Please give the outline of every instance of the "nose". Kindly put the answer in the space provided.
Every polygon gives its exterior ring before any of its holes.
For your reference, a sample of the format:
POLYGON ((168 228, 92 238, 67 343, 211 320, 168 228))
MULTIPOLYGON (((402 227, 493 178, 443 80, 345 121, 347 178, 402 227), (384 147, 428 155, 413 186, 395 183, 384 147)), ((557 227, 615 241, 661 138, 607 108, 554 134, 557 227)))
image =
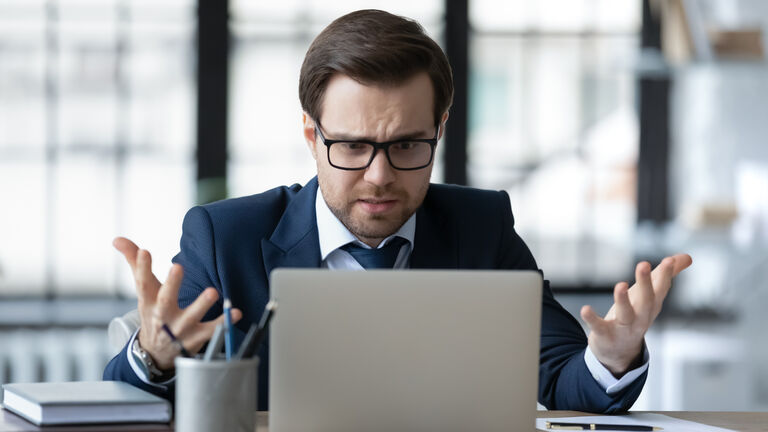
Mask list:
POLYGON ((377 150, 373 160, 365 171, 364 178, 366 181, 377 186, 385 186, 391 183, 395 180, 395 170, 390 164, 384 151, 380 149, 377 150))

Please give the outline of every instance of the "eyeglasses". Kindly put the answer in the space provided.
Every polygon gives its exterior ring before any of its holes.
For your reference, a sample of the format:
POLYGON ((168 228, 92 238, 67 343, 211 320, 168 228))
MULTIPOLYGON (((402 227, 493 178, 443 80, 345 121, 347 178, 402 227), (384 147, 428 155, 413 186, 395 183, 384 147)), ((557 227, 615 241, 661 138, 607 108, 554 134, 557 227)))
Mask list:
POLYGON ((381 143, 363 140, 336 140, 326 139, 322 132, 320 124, 317 120, 315 130, 326 147, 329 164, 337 169, 348 170, 361 170, 370 166, 378 150, 383 150, 391 166, 399 170, 417 170, 429 166, 432 161, 439 131, 439 123, 436 127, 435 137, 431 139, 410 139, 389 141, 381 143))

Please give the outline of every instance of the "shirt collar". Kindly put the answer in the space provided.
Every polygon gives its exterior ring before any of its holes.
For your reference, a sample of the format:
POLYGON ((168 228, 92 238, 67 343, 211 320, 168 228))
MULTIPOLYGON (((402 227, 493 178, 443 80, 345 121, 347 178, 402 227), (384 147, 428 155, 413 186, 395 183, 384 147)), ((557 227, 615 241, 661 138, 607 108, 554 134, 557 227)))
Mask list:
MULTIPOLYGON (((369 246, 359 241, 341 222, 331 211, 323 197, 320 188, 318 188, 315 205, 320 249, 321 255, 321 260, 325 260, 332 252, 340 247, 352 242, 366 248, 370 248, 369 246)), ((398 236, 407 240, 411 246, 410 250, 413 250, 415 233, 416 217, 415 211, 408 220, 392 235, 387 237, 380 243, 379 247, 384 246, 393 237, 398 236)))

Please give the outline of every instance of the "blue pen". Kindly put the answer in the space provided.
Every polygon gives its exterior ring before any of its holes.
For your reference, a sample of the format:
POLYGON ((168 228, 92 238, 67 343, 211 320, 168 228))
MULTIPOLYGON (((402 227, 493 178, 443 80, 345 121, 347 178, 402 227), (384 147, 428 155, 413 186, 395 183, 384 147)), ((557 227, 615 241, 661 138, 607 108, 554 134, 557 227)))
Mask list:
POLYGON ((225 316, 225 346, 226 356, 227 362, 233 357, 234 345, 234 328, 232 324, 231 313, 232 304, 230 299, 226 296, 223 303, 224 314, 225 316))

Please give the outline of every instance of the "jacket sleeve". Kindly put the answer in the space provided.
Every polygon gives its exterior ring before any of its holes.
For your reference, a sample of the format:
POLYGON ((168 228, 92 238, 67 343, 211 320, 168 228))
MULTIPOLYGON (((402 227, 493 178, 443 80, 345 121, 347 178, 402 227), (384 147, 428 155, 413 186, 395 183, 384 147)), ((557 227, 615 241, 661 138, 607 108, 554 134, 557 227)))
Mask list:
POLYGON ((180 243, 180 252, 171 260, 175 263, 180 264, 184 270, 184 275, 180 289, 178 302, 180 308, 187 308, 207 287, 213 287, 217 289, 219 296, 217 303, 206 313, 202 320, 207 321, 213 319, 222 313, 222 303, 223 295, 221 282, 218 275, 217 253, 215 249, 214 232, 211 216, 204 207, 198 206, 189 210, 184 218, 182 235, 180 243))
POLYGON ((174 386, 172 382, 170 385, 153 385, 143 382, 134 371, 128 359, 128 343, 107 365, 103 373, 103 380, 108 381, 122 381, 166 399, 173 402, 174 398, 174 386))
MULTIPOLYGON (((549 281, 545 280, 543 288, 538 401, 548 409, 571 410, 599 413, 613 413, 626 411, 633 405, 640 393, 647 377, 647 371, 621 391, 609 396, 592 376, 583 357, 587 346, 587 339, 581 326, 555 299, 549 285, 549 281)), ((528 269, 540 271, 529 249, 514 229, 514 221, 508 195, 502 191, 501 204, 503 223, 498 268, 509 269, 528 269)))

